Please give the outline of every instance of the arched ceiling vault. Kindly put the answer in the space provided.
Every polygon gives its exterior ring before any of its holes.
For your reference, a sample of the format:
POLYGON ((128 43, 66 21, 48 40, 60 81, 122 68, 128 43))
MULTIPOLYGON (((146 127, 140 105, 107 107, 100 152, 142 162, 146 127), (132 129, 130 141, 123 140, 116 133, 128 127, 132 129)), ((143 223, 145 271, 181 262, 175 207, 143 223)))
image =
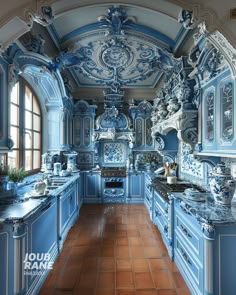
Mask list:
MULTIPOLYGON (((223 33, 230 41, 234 42, 230 31, 224 28, 220 12, 216 11, 210 2, 206 9, 206 2, 202 0, 152 0, 148 1, 138 0, 115 1, 85 0, 80 1, 72 0, 52 1, 54 0, 21 1, 9 0, 8 10, 3 9, 4 17, 0 15, 0 44, 3 49, 20 36, 19 43, 24 49, 45 55, 52 60, 51 70, 60 70, 68 86, 77 97, 84 96, 91 88, 100 90, 111 87, 113 90, 128 89, 132 97, 132 89, 137 92, 138 88, 142 94, 146 88, 147 96, 154 97, 156 88, 164 73, 176 65, 176 56, 186 54, 193 44, 192 36, 196 31, 188 29, 195 24, 205 23, 204 29, 207 34, 216 30, 223 33), (192 17, 188 26, 178 21, 182 8, 192 12, 192 17)), ((214 44, 217 37, 208 39, 214 44)), ((228 9, 228 4, 224 6, 228 9)))

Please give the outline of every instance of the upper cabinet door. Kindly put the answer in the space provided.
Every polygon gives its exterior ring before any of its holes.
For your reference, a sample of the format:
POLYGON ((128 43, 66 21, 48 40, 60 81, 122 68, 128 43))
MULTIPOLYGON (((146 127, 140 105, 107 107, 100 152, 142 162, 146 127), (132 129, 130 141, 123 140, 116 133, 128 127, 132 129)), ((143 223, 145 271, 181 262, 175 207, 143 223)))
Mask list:
POLYGON ((221 139, 224 141, 231 141, 233 138, 234 133, 233 122, 233 82, 230 80, 225 80, 227 81, 223 81, 220 85, 220 94, 221 114, 221 139))
POLYGON ((201 119, 202 125, 202 149, 201 153, 205 154, 221 156, 231 156, 236 154, 236 137, 234 131, 236 127, 236 120, 234 119, 235 107, 236 107, 234 102, 235 98, 235 80, 231 76, 230 72, 226 71, 208 83, 203 91, 202 100, 202 115, 201 119))
POLYGON ((215 118, 215 87, 212 86, 206 90, 203 96, 203 115, 204 125, 203 123, 204 128, 203 132, 204 144, 210 146, 212 146, 215 142, 215 118))
POLYGON ((94 105, 89 105, 86 101, 82 100, 81 100, 75 104, 74 108, 73 129, 73 143, 75 146, 77 150, 93 150, 94 148, 92 140, 92 138, 94 130, 94 121, 96 109, 97 107, 94 105))
POLYGON ((134 149, 139 150, 154 150, 154 140, 151 134, 152 130, 151 129, 153 125, 151 118, 151 114, 153 110, 153 108, 149 101, 141 101, 137 106, 133 106, 132 109, 132 114, 134 119, 135 137, 135 145, 134 149))

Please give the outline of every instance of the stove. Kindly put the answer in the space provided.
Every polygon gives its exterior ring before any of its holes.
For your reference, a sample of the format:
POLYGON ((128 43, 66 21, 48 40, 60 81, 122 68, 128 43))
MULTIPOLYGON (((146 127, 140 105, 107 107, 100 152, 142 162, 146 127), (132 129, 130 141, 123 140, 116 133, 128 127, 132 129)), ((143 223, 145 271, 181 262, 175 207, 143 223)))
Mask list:
POLYGON ((126 201, 127 175, 127 171, 125 167, 103 167, 101 171, 101 184, 103 203, 125 203, 126 201))
POLYGON ((127 176, 127 172, 126 167, 103 167, 101 170, 101 177, 125 177, 127 176))
POLYGON ((158 180, 154 180, 153 185, 154 188, 163 198, 168 199, 168 194, 172 192, 183 192, 186 190, 184 189, 191 188, 196 189, 200 192, 207 192, 204 189, 194 184, 185 182, 181 182, 181 181, 174 184, 163 183, 163 181, 158 180))

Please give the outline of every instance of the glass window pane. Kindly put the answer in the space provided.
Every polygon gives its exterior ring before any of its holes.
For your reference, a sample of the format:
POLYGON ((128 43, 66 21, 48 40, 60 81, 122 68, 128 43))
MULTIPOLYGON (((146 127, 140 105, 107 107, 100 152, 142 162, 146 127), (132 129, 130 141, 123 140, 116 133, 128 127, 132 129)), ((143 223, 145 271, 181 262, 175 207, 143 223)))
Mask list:
POLYGON ((41 121, 39 116, 37 115, 33 115, 33 129, 37 131, 40 131, 40 126, 41 122, 39 121, 41 121))
POLYGON ((34 135, 34 143, 33 148, 36 149, 40 149, 40 133, 35 132, 33 133, 34 135))
POLYGON ((28 171, 28 170, 32 170, 32 163, 31 165, 32 161, 32 151, 30 151, 26 150, 25 153, 25 170, 28 171))
POLYGON ((34 96, 33 99, 33 112, 36 113, 40 115, 40 110, 39 105, 36 99, 35 98, 34 96))
POLYGON ((32 148, 32 132, 28 130, 25 130, 25 148, 32 148))
POLYGON ((19 107, 15 105, 11 104, 10 115, 10 124, 15 125, 19 125, 19 107))
POLYGON ((19 168, 19 152, 18 150, 14 150, 8 153, 8 163, 9 167, 14 168, 19 168))
POLYGON ((19 128, 11 126, 10 130, 11 138, 14 142, 14 148, 19 148, 19 128))
POLYGON ((33 165, 33 169, 39 169, 40 167, 40 152, 38 151, 34 151, 33 165))
POLYGON ((31 90, 27 87, 25 87, 25 108, 29 110, 32 110, 32 94, 31 90))
POLYGON ((11 93, 11 102, 18 104, 19 104, 19 83, 16 83, 13 87, 11 93))
POLYGON ((25 128, 32 129, 32 113, 28 111, 25 111, 25 128))

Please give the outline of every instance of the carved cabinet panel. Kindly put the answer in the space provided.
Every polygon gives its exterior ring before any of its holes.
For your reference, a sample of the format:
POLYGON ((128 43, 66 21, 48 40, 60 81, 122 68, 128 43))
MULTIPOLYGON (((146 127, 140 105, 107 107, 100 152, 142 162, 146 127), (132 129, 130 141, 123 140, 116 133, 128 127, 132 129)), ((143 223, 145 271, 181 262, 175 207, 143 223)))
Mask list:
POLYGON ((85 151, 88 150, 93 150, 93 143, 92 138, 94 130, 94 122, 96 106, 94 105, 89 105, 86 101, 82 100, 79 101, 79 102, 75 104, 74 108, 73 125, 73 143, 76 149, 85 151))
POLYGON ((87 148, 91 146, 92 142, 93 123, 93 119, 89 117, 85 117, 75 116, 74 119, 74 144, 76 148, 87 148))
POLYGON ((146 101, 142 101, 137 105, 131 107, 130 109, 131 117, 133 118, 133 122, 135 134, 134 150, 153 150, 154 148, 154 140, 152 136, 152 129, 151 129, 153 124, 151 118, 151 114, 153 110, 153 108, 150 102, 146 101))
POLYGON ((145 149, 143 150, 149 149, 153 149, 154 147, 154 141, 151 135, 151 132, 152 122, 150 118, 139 118, 135 119, 135 143, 136 149, 145 149))

